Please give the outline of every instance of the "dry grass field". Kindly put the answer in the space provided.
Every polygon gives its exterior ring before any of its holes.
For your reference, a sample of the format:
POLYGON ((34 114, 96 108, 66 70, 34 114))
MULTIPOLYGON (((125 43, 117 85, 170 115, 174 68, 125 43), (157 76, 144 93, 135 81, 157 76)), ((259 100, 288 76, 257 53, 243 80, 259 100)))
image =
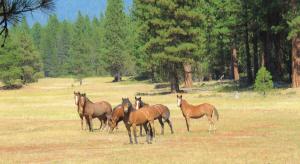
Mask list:
MULTIPOLYGON (((213 89, 199 91, 187 94, 183 94, 184 98, 193 104, 207 102, 216 106, 220 114, 220 119, 217 125, 217 134, 207 134, 208 124, 206 118, 191 121, 191 132, 187 132, 184 120, 179 109, 176 105, 176 94, 144 96, 143 100, 149 104, 160 103, 165 104, 170 108, 175 134, 171 135, 168 126, 165 126, 165 135, 162 136, 158 134, 153 143, 149 145, 145 143, 145 137, 139 137, 140 145, 130 145, 123 123, 119 124, 119 130, 111 134, 104 131, 96 130, 92 133, 81 130, 80 123, 73 97, 73 90, 85 92, 92 101, 107 100, 114 106, 118 105, 124 96, 130 97, 132 101, 136 93, 160 92, 165 89, 155 90, 154 85, 146 82, 125 81, 120 83, 110 83, 111 78, 91 78, 84 80, 84 85, 80 86, 71 79, 42 79, 38 83, 29 85, 19 90, 0 91, 0 163, 158 163, 230 163, 251 163, 255 164, 262 163, 300 163, 300 90, 286 89, 279 89, 264 97, 250 91, 240 92, 238 97, 232 92, 219 92, 213 89)), ((99 120, 94 120, 94 128, 98 128, 99 120)), ((160 131, 159 122, 155 122, 155 128, 160 131)))

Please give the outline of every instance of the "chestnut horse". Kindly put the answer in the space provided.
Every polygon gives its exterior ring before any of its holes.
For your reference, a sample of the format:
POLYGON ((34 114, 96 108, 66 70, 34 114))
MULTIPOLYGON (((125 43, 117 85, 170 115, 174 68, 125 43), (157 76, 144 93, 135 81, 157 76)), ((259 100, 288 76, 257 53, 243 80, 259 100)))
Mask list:
POLYGON ((118 127, 118 123, 123 120, 124 122, 124 109, 122 105, 121 104, 117 106, 113 109, 110 120, 109 121, 110 131, 111 132, 116 128, 118 127))
MULTIPOLYGON (((163 136, 164 132, 164 122, 167 122, 170 128, 172 134, 174 133, 172 125, 172 122, 170 120, 170 112, 168 108, 168 107, 165 106, 160 104, 152 105, 151 106, 148 104, 143 102, 141 97, 135 97, 135 106, 137 110, 142 109, 145 107, 149 108, 151 110, 155 120, 158 119, 159 122, 161 126, 161 133, 163 136)), ((142 128, 141 127, 140 130, 140 134, 142 130, 142 128)), ((155 130, 154 133, 153 131, 154 135, 155 135, 155 130)))
POLYGON ((150 144, 152 140, 153 134, 152 129, 154 129, 154 118, 149 109, 144 109, 136 110, 132 105, 129 99, 127 98, 122 98, 122 104, 124 111, 124 122, 128 132, 129 139, 131 144, 133 143, 132 140, 131 134, 133 131, 134 137, 134 139, 136 144, 138 143, 137 138, 136 130, 136 126, 143 125, 144 129, 145 127, 146 135, 146 140, 148 144, 150 144))
POLYGON ((190 131, 189 124, 189 122, 190 118, 195 119, 197 119, 203 117, 204 115, 208 118, 209 124, 209 134, 213 125, 213 128, 214 132, 216 131, 215 124, 213 117, 214 115, 217 121, 219 119, 219 115, 218 112, 214 106, 210 104, 206 103, 198 105, 193 105, 189 104, 186 100, 182 99, 182 95, 177 95, 177 104, 181 109, 183 115, 186 121, 187 130, 190 131))
POLYGON ((94 118, 98 118, 100 121, 103 120, 105 121, 105 125, 104 129, 106 127, 111 116, 112 111, 112 107, 111 106, 108 102, 104 101, 94 103, 87 98, 86 95, 87 94, 81 94, 79 101, 79 105, 83 110, 83 115, 85 118, 88 124, 90 132, 91 131, 93 131, 92 119, 94 118))

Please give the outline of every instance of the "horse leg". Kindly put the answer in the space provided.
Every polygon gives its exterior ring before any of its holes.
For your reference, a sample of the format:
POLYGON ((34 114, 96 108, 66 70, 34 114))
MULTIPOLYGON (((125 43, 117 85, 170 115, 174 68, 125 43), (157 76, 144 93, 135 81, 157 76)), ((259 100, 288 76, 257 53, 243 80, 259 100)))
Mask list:
POLYGON ((150 134, 151 135, 147 126, 147 123, 145 123, 144 125, 143 123, 144 130, 145 128, 146 136, 146 142, 149 144, 151 144, 150 138, 150 134))
POLYGON ((131 129, 129 124, 127 124, 124 120, 124 123, 128 133, 130 144, 133 144, 131 133, 131 129))
POLYGON ((98 118, 100 122, 100 125, 99 129, 101 132, 102 126, 102 119, 100 118, 98 118))
POLYGON ((164 122, 163 124, 162 118, 158 118, 159 122, 161 126, 161 135, 165 134, 164 133, 164 122))
POLYGON ((168 118, 166 121, 170 127, 171 131, 171 135, 172 134, 174 133, 172 123, 168 118))
POLYGON ((149 121, 149 123, 152 133, 152 138, 155 138, 155 133, 154 120, 150 120, 152 121, 149 121))
POLYGON ((140 126, 140 136, 142 136, 142 130, 143 126, 141 124, 140 126))
POLYGON ((209 123, 209 130, 208 130, 210 135, 212 128, 213 125, 214 127, 214 123, 213 120, 211 116, 207 116, 209 123))
POLYGON ((185 117, 187 129, 189 133, 190 130, 189 125, 189 118, 187 117, 185 117))
POLYGON ((132 125, 134 137, 135 143, 136 144, 138 144, 137 137, 137 131, 136 124, 134 124, 132 125))
POLYGON ((83 116, 80 116, 81 120, 81 128, 83 131, 83 116))
POLYGON ((92 116, 89 116, 89 121, 90 127, 90 131, 93 132, 93 127, 92 116))

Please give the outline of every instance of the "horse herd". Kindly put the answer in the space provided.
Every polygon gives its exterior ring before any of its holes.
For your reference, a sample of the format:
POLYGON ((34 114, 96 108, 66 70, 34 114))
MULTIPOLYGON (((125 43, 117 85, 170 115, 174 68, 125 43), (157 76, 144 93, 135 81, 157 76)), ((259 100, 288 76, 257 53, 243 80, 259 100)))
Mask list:
MULTIPOLYGON (((129 98, 122 98, 121 104, 112 109, 112 106, 106 101, 102 101, 94 103, 88 99, 85 93, 74 92, 75 105, 77 106, 77 110, 80 118, 81 118, 81 127, 83 130, 83 123, 85 118, 86 124, 90 131, 93 131, 92 119, 98 118, 100 122, 100 129, 104 129, 107 127, 111 133, 117 127, 119 122, 123 121, 127 130, 129 138, 130 143, 133 144, 132 136, 131 134, 133 133, 135 143, 138 144, 137 137, 137 126, 140 126, 140 134, 142 137, 142 129, 144 128, 146 135, 146 142, 150 144, 155 136, 154 120, 158 120, 161 126, 161 134, 164 134, 164 125, 165 121, 169 126, 172 134, 174 133, 172 123, 170 119, 170 111, 168 107, 162 104, 150 105, 143 102, 141 97, 135 97, 135 102, 134 106, 130 101, 129 98)), ((183 115, 186 121, 187 131, 190 131, 189 120, 192 119, 197 119, 206 116, 209 122, 209 134, 213 129, 214 133, 216 130, 215 125, 215 121, 219 119, 219 115, 218 112, 214 106, 206 103, 198 105, 193 105, 189 104, 186 100, 182 98, 182 95, 177 95, 177 104, 181 109, 183 115)))

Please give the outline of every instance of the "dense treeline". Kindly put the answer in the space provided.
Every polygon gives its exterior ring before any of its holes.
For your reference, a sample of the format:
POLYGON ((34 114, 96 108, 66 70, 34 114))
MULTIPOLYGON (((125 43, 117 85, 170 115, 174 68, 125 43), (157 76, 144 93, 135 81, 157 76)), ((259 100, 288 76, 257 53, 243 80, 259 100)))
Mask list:
POLYGON ((260 67, 265 66, 271 73, 274 81, 285 82, 290 82, 292 79, 292 75, 299 78, 299 56, 297 56, 297 46, 292 59, 292 45, 291 39, 299 36, 299 20, 298 15, 299 5, 297 1, 293 0, 289 1, 275 0, 255 0, 251 1, 243 0, 235 0, 183 1, 178 0, 152 1, 147 1, 135 0, 133 12, 139 28, 139 41, 143 57, 155 62, 147 62, 151 66, 146 66, 145 70, 149 69, 149 73, 154 79, 157 74, 164 74, 160 71, 167 71, 171 84, 173 90, 178 91, 178 81, 184 80, 187 87, 192 86, 186 82, 192 76, 187 74, 192 72, 195 80, 199 76, 202 78, 211 78, 218 79, 223 77, 238 80, 240 80, 240 75, 248 84, 252 84, 260 67))
MULTIPOLYGON (((292 82, 294 87, 300 86, 300 62, 299 58, 300 42, 299 35, 300 31, 299 2, 295 0, 284 1, 280 0, 255 0, 251 1, 243 0, 198 0, 184 1, 178 0, 150 1, 134 0, 132 8, 129 13, 124 13, 124 5, 122 0, 108 0, 107 8, 105 14, 91 20, 79 12, 76 22, 59 21, 55 15, 51 15, 46 25, 34 24, 26 34, 35 54, 39 54, 43 64, 43 69, 35 72, 43 72, 46 77, 71 76, 81 79, 87 76, 96 76, 111 75, 115 77, 114 81, 119 81, 123 75, 135 75, 139 78, 148 78, 155 82, 160 81, 169 81, 171 85, 171 90, 175 92, 180 90, 179 85, 183 82, 185 87, 192 87, 192 81, 226 78, 245 82, 250 85, 254 83, 257 72, 263 65, 271 74, 274 81, 288 83, 292 82)), ((26 23, 25 20, 15 28, 17 29, 26 23)))

